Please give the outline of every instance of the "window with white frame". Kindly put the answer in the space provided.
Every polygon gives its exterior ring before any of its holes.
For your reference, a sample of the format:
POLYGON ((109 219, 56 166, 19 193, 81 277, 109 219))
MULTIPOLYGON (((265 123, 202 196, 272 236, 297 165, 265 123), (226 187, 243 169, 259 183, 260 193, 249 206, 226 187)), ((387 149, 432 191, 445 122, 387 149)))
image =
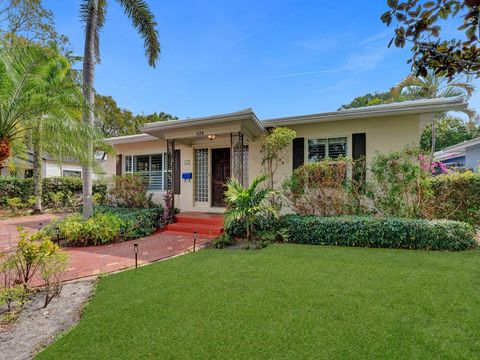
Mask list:
POLYGON ((137 155, 133 156, 129 155, 125 156, 124 169, 125 173, 134 173, 144 178, 148 186, 149 190, 161 190, 159 191, 167 190, 167 169, 168 165, 167 158, 167 153, 159 153, 161 154, 143 155, 137 155))
POLYGON ((320 161, 327 158, 335 159, 347 155, 347 137, 338 137, 334 138, 310 139, 308 141, 308 162, 315 162, 320 161))

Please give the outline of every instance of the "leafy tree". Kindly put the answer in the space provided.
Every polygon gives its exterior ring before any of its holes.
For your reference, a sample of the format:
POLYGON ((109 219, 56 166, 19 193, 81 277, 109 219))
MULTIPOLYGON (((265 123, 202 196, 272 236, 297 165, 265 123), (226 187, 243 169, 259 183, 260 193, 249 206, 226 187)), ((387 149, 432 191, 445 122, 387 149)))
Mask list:
POLYGON ((136 133, 135 132, 133 121, 133 114, 127 110, 119 108, 115 100, 110 96, 104 96, 96 94, 95 97, 95 110, 96 114, 95 125, 106 137, 111 137, 132 134, 136 133))
MULTIPOLYGON (((94 105, 95 101, 94 86, 95 65, 100 59, 100 54, 99 50, 100 40, 99 33, 105 23, 107 10, 107 0, 82 0, 81 7, 81 15, 82 19, 85 24, 85 44, 83 62, 83 94, 89 106, 83 115, 84 122, 93 126, 95 121, 94 105)), ((160 44, 158 38, 157 24, 151 11, 147 3, 143 0, 116 0, 139 33, 144 42, 145 51, 150 66, 154 67, 158 59, 160 52, 160 44)), ((92 168, 89 166, 84 166, 82 171, 83 179, 83 213, 85 218, 91 217, 93 213, 92 188, 92 168)), ((93 145, 91 142, 86 145, 89 151, 93 154, 93 145)))
POLYGON ((249 187, 244 188, 237 179, 232 178, 226 183, 227 189, 225 193, 225 197, 228 207, 225 213, 225 227, 228 228, 234 221, 245 221, 247 230, 247 240, 252 241, 252 226, 258 216, 270 214, 276 217, 278 216, 278 211, 275 206, 268 205, 267 201, 269 197, 274 195, 275 191, 269 188, 259 189, 259 186, 266 181, 267 177, 263 175, 254 179, 252 183, 249 187))
MULTIPOLYGON (((480 126, 471 120, 467 122, 458 117, 446 115, 436 122, 436 131, 435 151, 438 151, 447 147, 455 145, 465 141, 480 137, 480 126)), ((423 132, 421 137, 420 146, 423 151, 430 151, 432 148, 432 127, 430 123, 423 132)))
POLYGON ((60 34, 55 30, 54 17, 52 12, 44 7, 42 1, 38 0, 5 0, 0 2, 0 24, 2 24, 0 32, 3 39, 9 41, 13 40, 18 41, 20 38, 24 42, 34 42, 46 45, 53 42, 61 46, 68 46, 68 38, 64 35, 60 34))
POLYGON ((412 56, 409 60, 416 74, 425 77, 431 69, 435 74, 445 76, 451 79, 460 74, 470 74, 478 76, 480 71, 480 49, 478 49, 480 24, 480 0, 446 0, 428 1, 410 0, 404 1, 386 0, 390 9, 381 16, 381 21, 388 26, 395 22, 394 36, 390 41, 389 46, 393 44, 397 47, 404 47, 407 43, 411 46, 412 56), (440 25, 441 21, 447 21, 452 24, 456 22, 455 26, 464 35, 459 38, 441 39, 442 29, 440 25))
POLYGON ((148 115, 135 115, 130 111, 119 107, 114 99, 110 96, 104 96, 97 94, 95 96, 95 107, 96 119, 95 124, 106 137, 128 135, 140 133, 144 123, 179 119, 178 118, 169 114, 163 112, 159 113, 155 113, 148 115))
POLYGON ((359 108, 369 106, 382 104, 392 102, 392 96, 390 91, 385 91, 387 92, 382 92, 368 93, 362 96, 357 97, 353 99, 350 103, 342 105, 339 109, 340 110, 355 108, 359 108))

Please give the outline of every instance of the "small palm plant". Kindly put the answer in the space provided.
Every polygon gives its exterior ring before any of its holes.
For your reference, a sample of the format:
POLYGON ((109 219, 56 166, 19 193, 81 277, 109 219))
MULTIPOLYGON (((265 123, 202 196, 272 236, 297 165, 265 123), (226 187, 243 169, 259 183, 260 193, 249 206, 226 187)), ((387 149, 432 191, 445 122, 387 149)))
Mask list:
POLYGON ((259 215, 266 215, 270 214, 278 218, 278 210, 267 202, 268 198, 276 193, 275 190, 268 188, 260 189, 259 185, 266 181, 267 177, 263 175, 254 179, 252 183, 249 187, 243 187, 237 179, 232 178, 226 183, 227 189, 225 193, 225 197, 228 207, 225 213, 225 227, 235 221, 245 221, 247 230, 247 240, 252 241, 252 226, 254 222, 259 215))

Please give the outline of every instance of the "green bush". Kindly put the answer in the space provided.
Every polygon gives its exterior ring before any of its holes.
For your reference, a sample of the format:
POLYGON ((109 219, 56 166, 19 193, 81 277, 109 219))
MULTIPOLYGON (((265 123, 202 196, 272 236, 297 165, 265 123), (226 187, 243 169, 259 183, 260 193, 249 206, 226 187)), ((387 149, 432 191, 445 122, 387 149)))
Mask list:
MULTIPOLYGON (((272 217, 258 216, 255 220, 252 225, 252 229, 253 233, 258 233, 277 230, 278 220, 272 217)), ((243 220, 237 220, 228 224, 225 228, 225 232, 229 237, 234 238, 246 238, 246 222, 243 220)))
POLYGON ((422 220, 391 218, 359 217, 352 216, 332 217, 302 216, 293 214, 287 215, 280 219, 280 226, 289 230, 289 242, 304 244, 333 245, 359 247, 398 248, 432 250, 445 250, 458 251, 470 249, 476 246, 475 231, 472 226, 461 222, 442 220, 422 220))
POLYGON ((113 214, 98 214, 86 220, 79 214, 75 214, 66 217, 49 225, 44 231, 52 233, 58 228, 60 238, 66 241, 68 245, 77 246, 82 246, 103 244, 122 240, 122 230, 128 228, 128 224, 118 216, 113 214))
POLYGON ((428 205, 431 212, 429 216, 433 218, 439 218, 462 221, 475 225, 480 225, 480 174, 470 172, 447 174, 434 177, 429 181, 429 187, 431 191, 431 203, 428 205))
POLYGON ((426 201, 428 200, 428 179, 431 178, 431 173, 422 166, 420 151, 416 148, 405 148, 404 150, 383 154, 377 153, 370 163, 370 168, 371 176, 368 187, 369 189, 368 194, 373 199, 376 209, 384 216, 408 218, 423 218, 426 201))
POLYGON ((153 234, 157 227, 161 225, 162 221, 163 208, 160 206, 146 209, 116 208, 108 206, 94 206, 94 214, 90 219, 86 220, 79 214, 71 215, 51 223, 42 230, 54 239, 57 235, 57 230, 62 239, 69 245, 76 246, 81 246, 96 245, 128 240, 147 236, 153 234))
POLYGON ((117 216, 127 223, 128 223, 129 228, 125 229, 123 235, 123 239, 132 239, 150 235, 155 231, 157 227, 163 227, 164 223, 163 218, 164 208, 160 205, 150 208, 122 208, 107 206, 94 206, 94 214, 113 214, 117 216))
POLYGON ((148 191, 148 187, 143 177, 137 174, 126 174, 121 176, 113 176, 111 185, 108 190, 107 204, 118 207, 131 208, 149 208, 155 205, 152 200, 153 194, 148 191))
MULTIPOLYGON (((63 205, 66 205, 68 194, 73 195, 80 195, 82 192, 82 179, 77 177, 52 177, 42 179, 43 201, 44 205, 48 207, 51 205, 51 201, 50 194, 60 192, 64 194, 63 205)), ((24 202, 34 195, 33 184, 33 178, 27 178, 27 179, 12 177, 0 177, 0 206, 6 206, 8 198, 18 197, 24 202)), ((105 182, 98 180, 93 182, 93 194, 100 194, 102 198, 106 197, 107 187, 105 182)))

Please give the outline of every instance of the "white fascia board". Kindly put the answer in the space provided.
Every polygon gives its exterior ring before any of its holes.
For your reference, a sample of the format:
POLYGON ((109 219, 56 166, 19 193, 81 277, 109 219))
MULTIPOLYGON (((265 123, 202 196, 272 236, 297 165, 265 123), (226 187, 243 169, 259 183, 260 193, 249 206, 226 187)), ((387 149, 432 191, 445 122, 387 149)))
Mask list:
POLYGON ((409 114, 413 114, 436 113, 448 111, 462 110, 467 108, 467 104, 463 96, 458 97, 429 99, 394 103, 344 110, 314 114, 264 120, 263 125, 267 127, 303 124, 347 120, 365 118, 389 116, 395 116, 409 114))
POLYGON ((162 122, 146 123, 142 130, 145 133, 149 133, 157 131, 162 131, 175 129, 179 129, 192 126, 201 126, 219 124, 226 122, 233 121, 252 120, 256 128, 261 132, 265 131, 263 124, 258 119, 254 113, 250 110, 240 112, 222 115, 218 115, 206 117, 180 120, 171 120, 162 122))
POLYGON ((438 152, 438 153, 451 152, 458 152, 465 151, 465 149, 473 146, 480 145, 480 137, 471 140, 465 141, 461 143, 445 148, 438 152))
POLYGON ((106 142, 113 145, 117 144, 132 143, 146 141, 158 140, 159 139, 155 137, 148 134, 134 134, 136 135, 131 135, 115 137, 105 139, 106 142))

